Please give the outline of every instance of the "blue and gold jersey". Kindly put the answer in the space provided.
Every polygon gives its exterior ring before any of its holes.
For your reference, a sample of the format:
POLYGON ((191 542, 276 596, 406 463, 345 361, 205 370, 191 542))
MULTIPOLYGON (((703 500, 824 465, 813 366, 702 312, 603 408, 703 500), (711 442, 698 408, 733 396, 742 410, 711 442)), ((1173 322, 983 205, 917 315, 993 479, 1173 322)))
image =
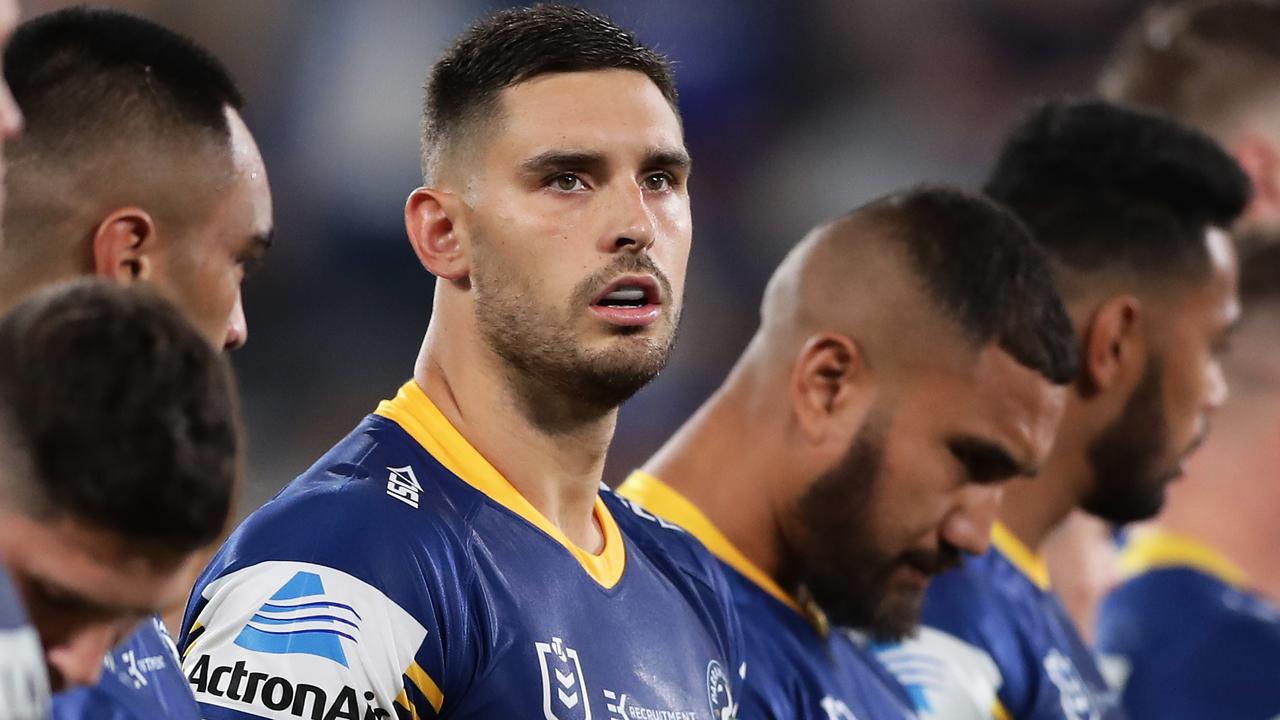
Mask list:
POLYGON ((183 668, 206 718, 313 718, 367 720, 382 718, 544 718, 548 720, 721 720, 735 716, 742 675, 741 636, 724 577, 714 560, 689 534, 644 514, 604 489, 593 511, 605 538, 602 552, 593 555, 576 547, 464 439, 415 383, 409 382, 331 451, 237 529, 199 580, 187 611, 181 638, 183 668))
POLYGON ((915 718, 906 692, 863 647, 842 631, 829 631, 819 611, 802 606, 748 559, 690 501, 652 475, 637 471, 619 488, 621 493, 649 512, 686 528, 721 560, 730 579, 730 591, 746 632, 746 661, 751 675, 740 704, 740 716, 754 720, 897 720, 915 718))
POLYGON ((1272 720, 1280 716, 1280 608, 1249 590, 1246 575, 1214 550, 1187 537, 1158 532, 1136 532, 1122 554, 1122 568, 1128 578, 1103 601, 1098 620, 1098 648, 1122 692, 1122 702, 1131 717, 1170 720, 1272 720))
POLYGON ((915 696, 919 713, 925 719, 1050 720, 1116 720, 1124 716, 1102 676, 1093 657, 1049 585, 1048 574, 1042 560, 999 523, 993 528, 992 548, 984 555, 965 558, 960 567, 932 579, 926 595, 920 632, 912 639, 883 649, 879 657, 915 696))
POLYGON ((53 720, 151 720, 156 717, 171 720, 199 720, 200 712, 187 682, 182 672, 173 642, 159 617, 153 617, 144 621, 132 635, 107 655, 99 682, 94 686, 76 688, 56 694, 53 699, 53 720))
POLYGON ((49 712, 49 687, 43 650, 36 630, 29 622, 25 608, 7 571, 0 564, 0 720, 44 720, 49 712))

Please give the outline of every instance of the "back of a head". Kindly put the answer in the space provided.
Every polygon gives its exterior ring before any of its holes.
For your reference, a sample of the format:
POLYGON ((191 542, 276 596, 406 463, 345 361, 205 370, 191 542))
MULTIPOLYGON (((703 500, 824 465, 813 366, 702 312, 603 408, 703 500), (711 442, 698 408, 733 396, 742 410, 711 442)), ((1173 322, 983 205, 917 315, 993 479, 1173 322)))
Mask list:
POLYGON ((1220 138, 1228 137, 1247 113, 1263 102, 1274 108, 1280 97, 1275 79, 1280 72, 1280 3, 1275 0, 1182 0, 1152 7, 1127 34, 1100 77, 1100 89, 1107 97, 1157 110, 1207 129, 1220 138))
MULTIPOLYGON (((809 325, 811 330, 852 318, 875 336, 882 333, 871 328, 885 324, 884 337, 862 339, 902 353, 912 332, 911 318, 902 316, 916 301, 896 303, 891 298, 923 298, 926 313, 937 316, 974 350, 994 344, 1024 366, 1059 385, 1073 381, 1077 370, 1077 353, 1072 326, 1054 284, 1048 262, 1020 221, 1010 212, 982 196, 947 187, 923 186, 875 200, 809 236, 781 265, 770 283, 763 310, 765 326, 809 325)), ((923 338, 921 352, 936 353, 938 337, 923 338)))
MULTIPOLYGON (((1208 136, 1168 118, 1098 100, 1050 101, 1033 110, 1014 130, 1006 142, 984 188, 987 195, 1012 209, 1029 227, 1061 273, 1073 278, 1120 275, 1135 278, 1197 277, 1208 272, 1209 262, 1204 233, 1208 227, 1229 228, 1244 210, 1250 195, 1249 181, 1236 162, 1208 136)), ((1062 291, 1069 296, 1079 284, 1063 281, 1062 291)))
POLYGON ((674 108, 676 104, 676 89, 668 61, 608 18, 594 12, 573 6, 541 4, 496 12, 470 27, 435 63, 426 84, 422 132, 422 168, 425 181, 434 182, 443 160, 474 130, 497 113, 499 94, 506 88, 545 74, 605 70, 631 70, 648 76, 674 108))
POLYGON ((226 361, 174 307, 144 287, 123 287, 97 280, 81 280, 37 293, 0 320, 0 426, 4 427, 5 495, 22 512, 38 519, 68 519, 177 552, 191 551, 217 538, 227 520, 240 472, 242 441, 233 381, 226 361))
POLYGON ((901 244, 910 260, 910 269, 923 283, 936 307, 943 310, 975 347, 994 343, 1025 367, 1036 371, 1057 385, 1073 381, 1077 371, 1077 355, 1071 323, 1054 285, 1048 262, 1020 221, 1004 208, 978 195, 941 187, 925 187, 889 196, 863 208, 867 221, 885 226, 887 240, 901 244))
POLYGON ((64 221, 101 203, 132 203, 157 214, 200 193, 190 186, 198 181, 219 181, 220 164, 230 171, 230 129, 225 111, 243 106, 241 94, 220 62, 190 40, 150 21, 116 10, 76 7, 36 17, 18 27, 4 53, 4 75, 26 119, 23 135, 7 145, 9 205, 5 214, 5 236, 10 254, 68 252, 50 238, 64 221), (174 168, 193 170, 184 183, 174 179, 174 168))

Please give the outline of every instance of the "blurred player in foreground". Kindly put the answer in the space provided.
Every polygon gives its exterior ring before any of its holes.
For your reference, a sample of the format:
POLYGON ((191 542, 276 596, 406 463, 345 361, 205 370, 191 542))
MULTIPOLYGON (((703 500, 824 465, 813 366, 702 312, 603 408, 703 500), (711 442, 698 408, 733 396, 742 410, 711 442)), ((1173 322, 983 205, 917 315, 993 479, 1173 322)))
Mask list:
MULTIPOLYGON (((0 720, 32 720, 44 717, 48 711, 48 682, 37 631, 31 624, 17 592, 2 562, 0 562, 0 720)), ((0 81, 0 145, 14 137, 21 129, 22 117, 6 83, 0 81)), ((0 0, 0 49, 6 45, 18 19, 19 9, 15 0, 0 0)), ((0 178, 4 170, 3 158, 0 158, 0 178)), ((3 206, 3 188, 0 188, 0 206, 3 206)))
POLYGON ((220 535, 230 509, 240 468, 240 428, 229 367, 179 311, 157 295, 96 281, 82 281, 41 292, 10 311, 0 322, 0 530, 0 552, 40 635, 53 689, 96 681, 106 652, 149 615, 184 598, 192 564, 202 561, 198 550, 220 535))
POLYGON ((883 657, 907 684, 920 684, 936 718, 1114 718, 1124 716, 1079 635, 1054 594, 1039 551, 1049 533, 1077 507, 1113 523, 1150 518, 1162 505, 1167 484, 1183 473, 1185 457, 1205 438, 1209 418, 1227 396, 1218 356, 1238 315, 1235 252, 1225 232, 1248 202, 1248 182, 1238 166, 1208 137, 1171 121, 1099 101, 1051 102, 1033 112, 1008 139, 985 189, 1020 215, 1054 262, 1057 280, 1077 332, 1081 364, 1051 456, 1036 481, 1008 486, 990 552, 935 580, 925 601, 924 628, 917 639, 883 657))
POLYGON ((922 188, 882 198, 814 231, 784 260, 766 290, 760 328, 727 381, 647 465, 624 484, 622 493, 658 516, 677 522, 703 541, 726 565, 747 636, 750 679, 742 705, 743 717, 789 719, 914 718, 913 699, 842 627, 859 627, 879 638, 897 639, 915 628, 928 577, 956 564, 961 553, 984 553, 1004 480, 1033 475, 1049 451, 1077 360, 1072 330, 1045 258, 1017 219, 986 199, 943 188, 922 188))
POLYGON ((197 584, 183 625, 184 667, 206 717, 512 718, 733 717, 741 670, 737 623, 723 575, 708 552, 686 535, 636 511, 600 485, 602 469, 620 404, 657 374, 667 358, 678 321, 691 235, 687 157, 668 63, 625 31, 589 11, 546 5, 498 13, 475 24, 436 62, 427 85, 424 130, 424 187, 412 192, 404 212, 411 243, 422 264, 437 277, 433 312, 412 381, 234 533, 197 584))
POLYGON ((1280 665, 1280 400, 1280 90, 1280 4, 1255 0, 1217 0, 1172 5, 1149 12, 1120 48, 1103 78, 1104 90, 1115 97, 1162 110, 1205 129, 1232 152, 1253 181, 1254 197, 1235 231, 1240 245, 1242 321, 1222 362, 1233 393, 1216 418, 1213 438, 1191 463, 1187 479, 1171 487, 1166 507, 1153 526, 1134 532, 1122 557, 1126 582, 1103 604, 1098 629, 1099 650, 1108 656, 1123 687, 1123 702, 1133 717, 1178 720, 1229 718, 1270 720, 1280 715, 1280 684, 1272 670, 1280 665))
MULTIPOLYGON (((245 343, 247 330, 240 300, 240 281, 266 250, 271 234, 271 201, 261 157, 239 114, 240 96, 222 65, 190 41, 150 22, 115 11, 72 9, 39 17, 20 26, 5 56, 5 73, 29 119, 26 134, 7 148, 9 201, 4 218, 5 241, 0 249, 0 306, 9 306, 37 288, 80 275, 95 275, 128 284, 142 281, 157 289, 187 313, 214 347, 232 349, 245 343)), ((59 694, 54 700, 55 718, 197 718, 198 711, 159 618, 149 620, 107 658, 107 670, 97 686, 59 694)), ((68 675, 83 683, 88 681, 82 668, 68 675)))

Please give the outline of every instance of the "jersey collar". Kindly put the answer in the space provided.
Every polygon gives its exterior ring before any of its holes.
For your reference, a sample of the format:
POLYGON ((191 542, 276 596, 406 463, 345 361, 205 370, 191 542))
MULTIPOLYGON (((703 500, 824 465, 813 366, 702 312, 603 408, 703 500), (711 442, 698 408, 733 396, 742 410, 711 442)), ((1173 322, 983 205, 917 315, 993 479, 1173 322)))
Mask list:
POLYGON ((1238 588, 1248 587, 1248 577, 1244 571, 1222 554, 1205 544, 1186 536, 1153 528, 1133 531, 1120 557, 1121 573, 1127 578, 1150 570, 1173 567, 1186 567, 1200 571, 1214 577, 1231 586, 1238 588))
POLYGON ((635 470, 617 490, 621 495, 642 506, 646 510, 682 527, 702 543, 711 553, 782 603, 806 618, 825 636, 827 627, 825 616, 811 603, 802 603, 788 593, 765 572, 747 558, 710 520, 703 512, 684 496, 658 478, 641 470, 635 470))
POLYGON ((467 441, 416 383, 411 379, 401 387, 394 399, 381 401, 375 413, 397 424, 449 471, 480 492, 545 533, 565 548, 594 580, 605 589, 613 588, 621 578, 625 564, 625 550, 620 530, 600 496, 595 499, 594 515, 604 537, 604 546, 599 554, 592 554, 573 544, 566 535, 539 511, 495 468, 467 441))
POLYGON ((1050 589, 1050 578, 1047 565, 1042 557, 1033 551, 1010 531, 1003 523, 998 521, 993 524, 991 535, 991 541, 997 551, 1012 563, 1016 569, 1026 577, 1042 591, 1050 589))

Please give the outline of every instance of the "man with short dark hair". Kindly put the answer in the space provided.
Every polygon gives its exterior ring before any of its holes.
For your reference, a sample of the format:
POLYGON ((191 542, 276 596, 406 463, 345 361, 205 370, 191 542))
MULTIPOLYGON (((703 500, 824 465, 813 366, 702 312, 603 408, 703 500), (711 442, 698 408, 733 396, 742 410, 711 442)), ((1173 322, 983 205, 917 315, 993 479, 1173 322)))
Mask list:
POLYGON ((1011 478, 1032 475, 1047 455, 1077 359, 1072 330, 1044 257, 1015 217, 984 198, 945 188, 921 188, 882 198, 812 232, 777 269, 765 294, 760 328, 725 383, 641 471, 634 473, 620 491, 652 513, 683 525, 724 562, 747 634, 747 662, 752 675, 741 704, 744 717, 785 719, 914 718, 912 699, 841 626, 862 628, 878 639, 897 639, 915 627, 928 577, 956 563, 962 553, 984 553, 1001 488, 1011 478))
POLYGON ((0 254, 0 306, 9 305, 46 283, 91 274, 127 283, 145 281, 183 308, 215 345, 234 349, 245 342, 247 334, 239 283, 270 245, 272 230, 271 200, 261 156, 239 113, 243 99, 221 63, 191 41, 153 23, 118 11, 77 7, 34 18, 20 26, 4 56, 4 72, 27 119, 26 133, 6 148, 8 205, 4 217, 4 242, 0 254))
POLYGON ((1098 101, 1054 101, 1035 109, 1008 138, 985 191, 1020 215, 1050 257, 1079 341, 1081 372, 1072 388, 1052 452, 1036 481, 1008 486, 993 534, 993 550, 936 579, 926 597, 923 629, 916 639, 883 656, 901 680, 920 689, 925 717, 1047 719, 1123 717, 1094 661, 1053 592, 1039 552, 1048 535, 1076 508, 1115 523, 1152 517, 1162 505, 1167 484, 1182 473, 1186 457, 1205 438, 1209 418, 1227 396, 1218 357, 1238 315, 1235 252, 1226 232, 1248 202, 1248 181, 1234 161, 1208 137, 1165 118, 1098 101))
POLYGON ((1280 447, 1274 430, 1280 426, 1280 100, 1275 81, 1280 69, 1280 4, 1264 0, 1200 0, 1155 7, 1137 23, 1103 74, 1102 88, 1114 98, 1160 110, 1202 128, 1229 149, 1252 180, 1253 198, 1233 230, 1239 245, 1242 319, 1222 362, 1234 393, 1216 416, 1214 436, 1191 463, 1187 479, 1170 488, 1168 505, 1151 525, 1130 532, 1120 557, 1123 582, 1102 604, 1097 621, 1098 648, 1113 671, 1131 716, 1186 720, 1280 717, 1280 687, 1268 673, 1246 670, 1280 665, 1280 556, 1277 552, 1276 516, 1280 506, 1280 447))
MULTIPOLYGON (((73 8, 33 18, 18 29, 4 57, 5 74, 27 116, 27 133, 6 148, 9 198, 0 253, 0 307, 8 307, 40 287, 87 273, 123 283, 147 282, 185 311, 215 348, 236 348, 244 343, 248 335, 240 300, 240 283, 266 250, 271 238, 271 201, 261 157, 238 112, 243 99, 222 64, 190 40, 146 20, 113 10, 73 8)), ((193 719, 199 715, 162 622, 154 617, 105 658, 106 671, 97 686, 60 693, 54 698, 54 715, 61 720, 158 716, 193 719)))
POLYGON ((469 28, 435 65, 427 86, 423 146, 426 185, 412 192, 404 211, 408 235, 421 263, 437 277, 433 312, 412 380, 232 535, 196 585, 181 632, 185 670, 206 718, 281 717, 733 717, 742 674, 737 620, 715 561, 686 534, 633 509, 599 482, 620 404, 655 375, 666 360, 678 322, 691 235, 687 156, 668 63, 609 20, 582 9, 541 5, 497 13, 469 28))
POLYGON ((39 632, 53 689, 96 681, 106 652, 147 616, 182 599, 197 550, 218 537, 228 517, 241 464, 241 434, 230 371, 222 357, 174 307, 149 291, 119 288, 99 281, 80 281, 38 293, 9 312, 0 323, 0 553, 39 632))

